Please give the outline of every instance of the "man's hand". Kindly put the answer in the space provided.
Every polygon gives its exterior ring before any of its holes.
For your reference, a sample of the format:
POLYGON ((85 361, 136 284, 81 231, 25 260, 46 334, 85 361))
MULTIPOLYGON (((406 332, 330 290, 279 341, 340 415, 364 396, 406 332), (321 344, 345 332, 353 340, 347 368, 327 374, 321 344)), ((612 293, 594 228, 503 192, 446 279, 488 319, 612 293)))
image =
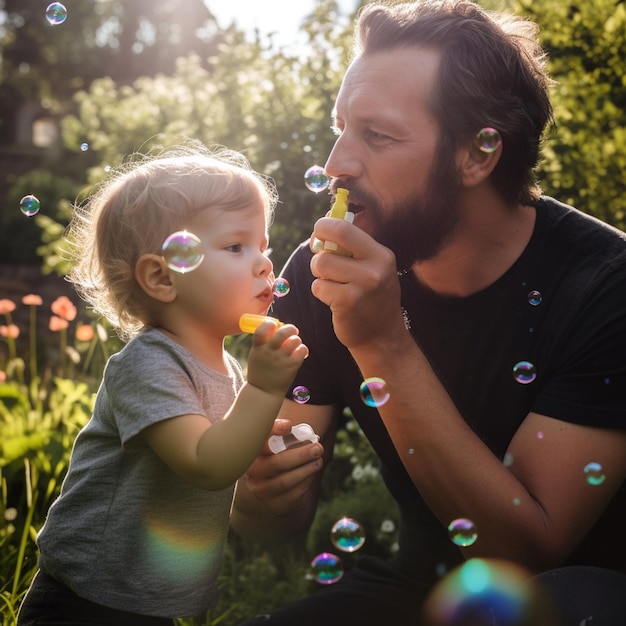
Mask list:
POLYGON ((321 253, 314 255, 311 261, 311 271, 316 278, 311 287, 313 295, 329 306, 332 312, 334 330, 339 340, 350 349, 384 341, 385 333, 405 331, 400 302, 400 288, 397 273, 395 255, 359 228, 347 222, 328 218, 321 218, 316 222, 312 239, 331 240, 350 251, 351 257, 321 253))

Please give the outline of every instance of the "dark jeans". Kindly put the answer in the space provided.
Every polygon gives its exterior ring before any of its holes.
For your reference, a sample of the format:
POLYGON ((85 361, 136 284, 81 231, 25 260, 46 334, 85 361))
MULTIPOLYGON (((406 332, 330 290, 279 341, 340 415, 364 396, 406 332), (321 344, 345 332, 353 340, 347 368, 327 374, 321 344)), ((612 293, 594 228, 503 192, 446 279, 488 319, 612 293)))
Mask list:
POLYGON ((38 571, 21 605, 18 617, 18 626, 173 626, 173 619, 139 615, 102 606, 81 598, 64 585, 60 583, 44 572, 38 571))
MULTIPOLYGON (((301 600, 256 617, 240 626, 341 626, 349 624, 357 626, 422 626, 422 606, 429 590, 411 583, 390 565, 371 557, 365 557, 337 583, 324 588, 301 600)), ((546 609, 538 620, 532 618, 532 625, 567 626, 626 626, 626 575, 610 570, 588 567, 567 567, 542 574, 534 579, 555 608, 546 609)), ((492 617, 485 620, 461 622, 475 626, 500 626, 492 617)), ((527 626, 528 619, 514 622, 508 621, 506 626, 527 626)), ((457 621, 445 624, 451 626, 459 625, 457 621)))

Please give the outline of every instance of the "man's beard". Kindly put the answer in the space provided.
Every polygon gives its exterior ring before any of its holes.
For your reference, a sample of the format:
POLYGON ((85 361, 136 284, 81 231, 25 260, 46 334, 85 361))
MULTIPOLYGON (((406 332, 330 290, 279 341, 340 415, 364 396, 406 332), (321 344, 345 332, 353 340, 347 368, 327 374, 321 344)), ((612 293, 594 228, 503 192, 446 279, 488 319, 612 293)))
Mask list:
POLYGON ((454 151, 445 149, 440 145, 437 151, 428 178, 425 192, 421 195, 416 194, 383 211, 377 199, 360 189, 358 185, 347 185, 356 201, 366 207, 373 226, 370 235, 380 243, 395 253, 398 271, 409 270, 414 263, 434 258, 450 238, 458 222, 459 216, 458 201, 461 184, 461 176, 454 159, 454 151))

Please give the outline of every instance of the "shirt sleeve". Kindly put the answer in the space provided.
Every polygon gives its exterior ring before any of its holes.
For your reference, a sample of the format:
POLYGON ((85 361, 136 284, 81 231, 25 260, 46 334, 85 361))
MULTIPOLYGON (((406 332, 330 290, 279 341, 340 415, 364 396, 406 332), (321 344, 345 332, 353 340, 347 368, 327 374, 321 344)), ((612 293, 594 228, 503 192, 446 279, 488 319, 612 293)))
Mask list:
POLYGON ((160 421, 181 415, 194 414, 205 414, 182 356, 169 349, 168 345, 153 338, 144 339, 140 336, 127 345, 119 354, 112 357, 105 372, 104 383, 108 397, 112 416, 124 446, 145 428, 160 421))

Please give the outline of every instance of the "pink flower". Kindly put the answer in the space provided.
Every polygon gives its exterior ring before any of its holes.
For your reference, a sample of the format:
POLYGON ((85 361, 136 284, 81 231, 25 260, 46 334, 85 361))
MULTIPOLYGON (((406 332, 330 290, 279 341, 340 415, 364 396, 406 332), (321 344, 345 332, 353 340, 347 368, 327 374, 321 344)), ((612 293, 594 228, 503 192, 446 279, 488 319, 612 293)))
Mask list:
POLYGON ((94 330, 92 326, 88 324, 81 324, 76 327, 75 336, 78 341, 83 341, 87 342, 92 340, 94 336, 94 330))
POLYGON ((49 322, 49 329, 54 332, 60 331, 68 328, 69 324, 67 320, 60 317, 56 315, 51 315, 49 322))
POLYGON ((5 382, 7 377, 6 372, 0 370, 0 383, 1 383, 5 382))
POLYGON ((22 298, 22 303, 25 305, 30 306, 30 305, 34 306, 38 306, 42 304, 42 299, 39 295, 33 294, 28 294, 22 298))
POLYGON ((0 335, 7 338, 12 338, 14 339, 18 337, 20 333, 19 327, 14 324, 7 325, 0 325, 0 335))
POLYGON ((57 316, 65 320, 70 321, 74 320, 77 314, 77 310, 75 306, 67 296, 59 296, 51 305, 51 311, 57 316))
POLYGON ((0 314, 5 314, 10 313, 15 310, 16 306, 14 302, 12 300, 6 299, 0 299, 0 314))

